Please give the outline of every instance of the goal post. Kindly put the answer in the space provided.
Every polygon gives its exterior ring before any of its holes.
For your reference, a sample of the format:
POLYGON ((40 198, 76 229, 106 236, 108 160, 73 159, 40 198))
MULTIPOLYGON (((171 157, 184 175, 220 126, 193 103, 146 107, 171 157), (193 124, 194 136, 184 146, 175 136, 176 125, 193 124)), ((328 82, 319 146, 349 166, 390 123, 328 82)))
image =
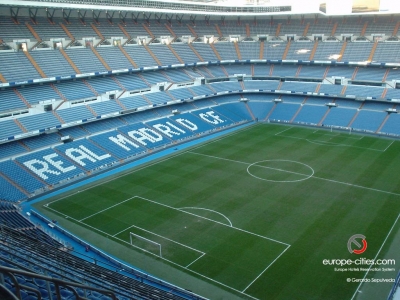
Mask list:
POLYGON ((154 254, 159 255, 162 259, 162 246, 161 244, 146 238, 140 235, 130 232, 130 244, 135 247, 154 254))

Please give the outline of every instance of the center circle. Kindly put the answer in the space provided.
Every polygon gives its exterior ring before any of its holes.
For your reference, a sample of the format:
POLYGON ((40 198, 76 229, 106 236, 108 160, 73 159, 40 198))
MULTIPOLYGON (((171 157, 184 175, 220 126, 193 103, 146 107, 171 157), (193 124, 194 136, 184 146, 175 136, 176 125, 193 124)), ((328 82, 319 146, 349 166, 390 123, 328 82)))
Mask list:
POLYGON ((271 182, 281 182, 286 183, 303 181, 311 178, 314 174, 313 168, 306 164, 300 162, 289 160, 283 160, 277 159, 275 160, 266 160, 255 162, 251 164, 247 167, 247 173, 251 176, 258 179, 271 182))

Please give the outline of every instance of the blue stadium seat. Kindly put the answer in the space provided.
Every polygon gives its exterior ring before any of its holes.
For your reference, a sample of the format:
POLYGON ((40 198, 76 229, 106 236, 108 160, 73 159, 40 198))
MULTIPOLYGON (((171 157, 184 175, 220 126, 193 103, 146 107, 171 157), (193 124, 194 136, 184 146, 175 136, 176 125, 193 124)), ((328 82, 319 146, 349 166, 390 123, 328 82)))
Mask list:
POLYGON ((151 121, 144 123, 148 126, 153 128, 162 133, 162 134, 170 139, 178 141, 183 140, 190 136, 194 136, 194 133, 186 128, 183 127, 169 118, 162 118, 157 120, 151 121))
POLYGON ((274 102, 264 102, 252 101, 252 100, 248 102, 248 104, 254 116, 260 120, 264 120, 267 116, 270 111, 275 104, 274 102))
POLYGON ((151 128, 147 126, 142 123, 135 123, 137 124, 129 125, 118 128, 118 131, 122 133, 126 136, 134 140, 135 143, 142 147, 149 149, 159 148, 171 143, 171 139, 167 138, 151 128))
POLYGON ((84 170, 65 158, 61 154, 57 153, 52 149, 47 149, 15 158, 21 164, 25 166, 29 171, 37 176, 49 184, 53 185, 59 183, 78 176, 84 176, 84 170))
POLYGON ((294 122, 304 123, 317 125, 321 120, 325 113, 327 112, 328 108, 327 106, 307 105, 303 105, 302 108, 299 113, 294 120, 294 122))
POLYGON ((323 122, 323 125, 328 126, 336 126, 347 127, 350 122, 356 113, 356 109, 344 108, 336 107, 332 107, 329 112, 327 116, 323 122))
POLYGON ((21 201, 27 199, 27 196, 23 193, 17 188, 8 181, 2 176, 0 176, 0 199, 2 199, 7 201, 14 202, 21 201))
POLYGON ((148 150, 140 146, 140 144, 127 137, 119 132, 114 130, 114 131, 109 132, 93 136, 92 135, 89 139, 96 143, 98 145, 104 148, 114 156, 120 159, 124 159, 144 153, 148 150))
POLYGON ((382 123, 387 114, 386 112, 371 111, 365 110, 360 110, 359 113, 354 121, 351 125, 351 127, 357 129, 365 131, 374 132, 377 130, 382 123))
POLYGON ((285 121, 290 121, 293 117, 294 115, 300 107, 300 105, 296 104, 283 103, 279 103, 269 117, 270 120, 285 121))
POLYGON ((85 139, 81 139, 76 141, 55 147, 56 152, 61 154, 68 159, 74 162, 74 164, 78 165, 88 171, 90 171, 105 167, 106 166, 110 166, 116 162, 117 162, 116 158, 112 156, 106 151, 96 145, 85 139))

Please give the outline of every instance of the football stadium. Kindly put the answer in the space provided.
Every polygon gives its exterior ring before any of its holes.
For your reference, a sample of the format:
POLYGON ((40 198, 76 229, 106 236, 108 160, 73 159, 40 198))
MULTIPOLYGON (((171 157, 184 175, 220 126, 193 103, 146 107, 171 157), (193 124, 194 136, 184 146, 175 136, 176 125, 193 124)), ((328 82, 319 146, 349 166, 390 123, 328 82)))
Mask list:
POLYGON ((188 300, 299 299, 400 300, 400 105, 400 7, 395 1, 381 0, 280 0, 177 0, 173 1, 153 0, 0 0, 0 300, 74 300, 183 299, 188 300))

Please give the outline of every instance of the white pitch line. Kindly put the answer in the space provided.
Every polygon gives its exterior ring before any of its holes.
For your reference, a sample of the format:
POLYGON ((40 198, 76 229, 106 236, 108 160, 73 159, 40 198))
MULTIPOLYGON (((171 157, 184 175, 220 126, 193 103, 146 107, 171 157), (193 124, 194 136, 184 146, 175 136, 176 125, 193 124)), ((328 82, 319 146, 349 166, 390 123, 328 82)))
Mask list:
POLYGON ((275 136, 279 136, 280 134, 289 130, 293 128, 294 127, 290 127, 282 131, 275 134, 275 136))
POLYGON ((367 150, 382 152, 384 152, 384 150, 371 148, 368 148, 356 146, 344 144, 335 143, 326 141, 322 141, 314 140, 314 141, 309 139, 297 137, 283 135, 279 135, 279 136, 289 138, 295 139, 308 141, 308 142, 321 145, 332 146, 338 146, 355 148, 367 150))
POLYGON ((140 196, 134 196, 136 197, 165 207, 175 210, 194 216, 225 226, 242 232, 259 237, 268 240, 281 244, 288 246, 290 246, 290 244, 283 242, 267 237, 251 232, 248 231, 243 229, 228 225, 224 223, 217 221, 204 217, 173 207, 168 205, 151 200, 140 196))
POLYGON ((223 217, 229 222, 231 228, 232 226, 233 228, 232 223, 228 217, 227 217, 223 214, 217 211, 205 208, 193 207, 181 207, 183 208, 179 208, 179 210, 191 209, 204 210, 213 212, 222 216, 223 217))
POLYGON ((195 262, 204 256, 206 253, 203 253, 201 256, 196 259, 186 266, 186 268, 187 268, 193 264, 195 262))
MULTIPOLYGON (((340 184, 351 186, 362 189, 365 189, 377 192, 384 193, 397 196, 400 196, 400 194, 388 191, 372 188, 358 185, 329 179, 316 176, 313 175, 311 178, 327 181, 340 184)), ((190 151, 188 152, 194 154, 204 156, 216 159, 229 161, 238 163, 242 164, 251 165, 251 163, 234 160, 218 157, 204 154, 190 151)), ((275 170, 294 174, 306 176, 310 176, 309 175, 285 170, 274 168, 263 166, 257 165, 258 167, 275 170)))
POLYGON ((82 221, 94 216, 103 212, 114 207, 124 203, 136 197, 132 197, 130 198, 129 198, 125 200, 115 204, 109 207, 97 212, 90 215, 79 220, 80 221, 82 221))
POLYGON ((384 152, 394 143, 394 139, 383 151, 384 152))
MULTIPOLYGON (((400 217, 400 212, 396 219, 388 233, 384 240, 375 257, 373 260, 376 261, 377 258, 385 244, 389 236, 394 228, 400 217)), ((364 280, 368 274, 371 268, 372 264, 371 264, 368 269, 363 278, 363 280, 361 280, 356 290, 351 298, 351 300, 353 300, 354 299, 362 284, 364 280)))
POLYGON ((205 254, 205 252, 199 250, 183 244, 168 238, 150 231, 135 225, 131 225, 122 231, 116 234, 112 235, 112 237, 114 237, 121 233, 134 227, 139 229, 143 231, 154 235, 162 238, 169 241, 177 244, 184 247, 202 254, 205 254))
POLYGON ((49 207, 47 208, 55 212, 71 219, 79 223, 103 234, 119 241, 128 245, 136 248, 149 254, 166 261, 174 265, 184 269, 210 281, 216 283, 229 289, 239 293, 248 297, 255 300, 259 300, 259 299, 252 296, 234 288, 230 286, 220 282, 216 280, 206 276, 200 273, 190 269, 175 262, 160 256, 144 249, 135 246, 119 238, 111 236, 111 235, 99 229, 82 222, 56 210, 49 207))
POLYGON ((264 274, 280 257, 281 256, 286 252, 286 250, 290 248, 290 246, 288 246, 285 250, 270 263, 256 278, 241 292, 245 292, 257 279, 262 276, 262 274, 264 274))

